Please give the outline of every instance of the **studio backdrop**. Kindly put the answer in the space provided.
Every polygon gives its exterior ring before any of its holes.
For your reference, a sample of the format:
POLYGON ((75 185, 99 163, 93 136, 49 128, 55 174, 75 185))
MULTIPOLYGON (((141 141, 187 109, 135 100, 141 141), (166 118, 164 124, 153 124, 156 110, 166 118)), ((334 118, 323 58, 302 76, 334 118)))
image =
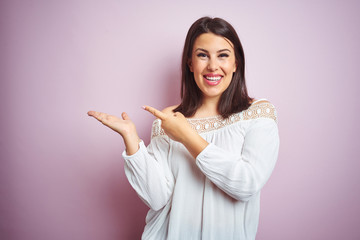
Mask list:
POLYGON ((148 145, 153 117, 140 108, 144 105, 150 105, 160 109, 180 102, 180 64, 183 45, 188 28, 197 19, 203 16, 222 17, 234 26, 243 44, 246 60, 246 76, 250 95, 256 99, 266 98, 276 106, 281 140, 279 158, 272 176, 262 191, 260 221, 257 240, 279 240, 360 239, 359 216, 360 191, 359 129, 360 29, 360 3, 356 1, 287 1, 283 0, 231 1, 199 0, 168 1, 74 0, 57 1, 33 0, 1 0, 0 5, 0 210, 0 240, 100 240, 139 239, 145 224, 147 208, 130 186, 124 174, 122 154, 124 147, 120 136, 86 115, 87 111, 94 110, 119 115, 125 110, 136 124, 139 135, 148 145))

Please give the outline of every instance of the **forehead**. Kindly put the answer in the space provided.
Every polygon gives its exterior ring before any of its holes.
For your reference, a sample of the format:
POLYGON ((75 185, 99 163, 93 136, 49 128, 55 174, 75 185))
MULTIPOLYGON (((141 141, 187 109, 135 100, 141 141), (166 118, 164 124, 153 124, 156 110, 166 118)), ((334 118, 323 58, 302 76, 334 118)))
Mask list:
POLYGON ((193 50, 194 51, 198 48, 202 48, 209 51, 216 51, 220 49, 233 49, 233 45, 230 40, 222 36, 211 33, 203 33, 197 37, 194 43, 193 50))

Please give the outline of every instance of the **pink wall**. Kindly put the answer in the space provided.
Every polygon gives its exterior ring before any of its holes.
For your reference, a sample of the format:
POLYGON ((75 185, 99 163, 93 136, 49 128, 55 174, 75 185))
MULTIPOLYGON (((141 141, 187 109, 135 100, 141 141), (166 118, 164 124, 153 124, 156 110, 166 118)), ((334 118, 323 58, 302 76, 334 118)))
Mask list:
POLYGON ((137 124, 139 133, 148 143, 152 117, 139 107, 146 104, 161 108, 178 102, 180 57, 186 32, 193 21, 204 15, 220 16, 232 23, 237 30, 243 43, 247 60, 247 76, 250 93, 257 98, 267 98, 277 106, 281 139, 281 150, 276 170, 263 191, 261 216, 258 239, 272 240, 335 239, 360 239, 360 229, 358 225, 360 190, 357 184, 360 180, 359 143, 359 109, 358 91, 360 87, 360 27, 360 3, 352 1, 223 1, 204 0, 176 3, 145 1, 116 1, 74 0, 70 1, 4 0, 0 3, 1 36, 0 41, 0 102, 1 121, 0 156, 0 239, 13 240, 93 240, 140 239, 147 209, 131 188, 124 175, 121 153, 123 149, 121 138, 86 115, 89 109, 99 110, 119 115, 126 110, 137 124))

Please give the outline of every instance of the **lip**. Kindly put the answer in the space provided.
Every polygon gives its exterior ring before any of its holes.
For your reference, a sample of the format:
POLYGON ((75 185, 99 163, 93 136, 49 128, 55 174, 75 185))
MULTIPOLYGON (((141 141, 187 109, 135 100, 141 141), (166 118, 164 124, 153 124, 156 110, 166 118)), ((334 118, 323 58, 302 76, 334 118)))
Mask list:
POLYGON ((203 75, 203 78, 206 83, 211 86, 215 86, 219 84, 223 78, 223 76, 219 74, 207 74, 203 75), (211 81, 206 78, 207 77, 220 77, 220 79, 216 81, 211 81))

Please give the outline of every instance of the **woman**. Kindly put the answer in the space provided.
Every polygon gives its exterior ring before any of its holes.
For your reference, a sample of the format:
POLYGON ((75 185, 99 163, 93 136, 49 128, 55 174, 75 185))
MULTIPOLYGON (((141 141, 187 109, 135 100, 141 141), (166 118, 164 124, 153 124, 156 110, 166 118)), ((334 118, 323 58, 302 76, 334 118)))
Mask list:
POLYGON ((254 100, 248 96, 244 78, 245 60, 241 43, 233 27, 223 19, 204 17, 196 21, 190 28, 186 38, 182 61, 182 87, 181 92, 182 100, 180 105, 169 107, 161 111, 149 106, 143 108, 157 117, 153 124, 151 141, 147 149, 137 134, 135 126, 126 113, 122 113, 122 119, 107 114, 91 111, 87 113, 123 136, 126 149, 123 154, 125 161, 125 173, 130 183, 140 197, 150 208, 146 218, 146 225, 142 238, 147 239, 255 239, 259 217, 260 191, 270 176, 277 159, 279 144, 278 130, 276 120, 276 112, 274 106, 266 100, 254 100))

